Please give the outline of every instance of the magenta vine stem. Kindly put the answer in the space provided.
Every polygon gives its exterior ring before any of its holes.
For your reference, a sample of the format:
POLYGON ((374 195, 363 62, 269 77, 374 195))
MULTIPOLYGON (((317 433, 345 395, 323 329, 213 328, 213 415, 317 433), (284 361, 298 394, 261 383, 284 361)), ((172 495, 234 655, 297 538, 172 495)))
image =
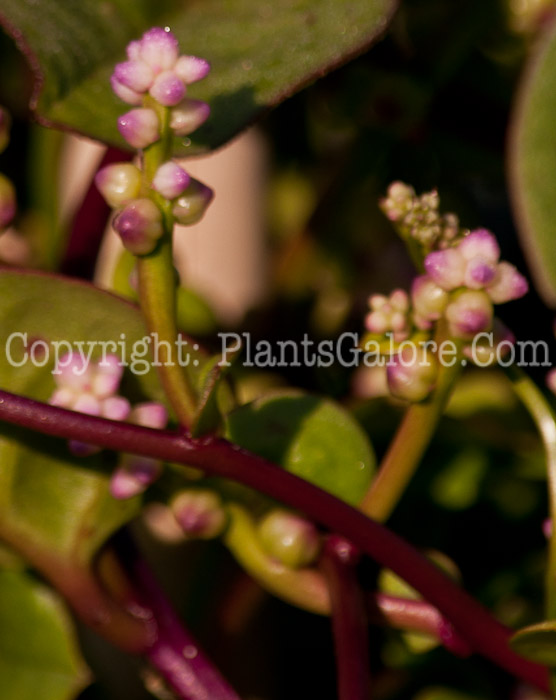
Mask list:
POLYGON ((211 437, 192 439, 186 436, 98 418, 47 405, 31 399, 0 391, 0 420, 54 436, 96 444, 108 449, 153 457, 202 469, 208 473, 238 481, 306 513, 308 517, 333 532, 341 534, 366 554, 404 579, 443 614, 473 649, 516 676, 544 690, 549 688, 547 669, 516 654, 507 644, 512 632, 492 617, 488 611, 399 536, 332 495, 267 461, 222 439, 211 437))
POLYGON ((239 697, 206 656, 196 640, 181 623, 174 609, 162 591, 147 563, 140 554, 129 534, 125 531, 118 534, 115 540, 119 556, 130 576, 138 604, 151 613, 156 623, 156 638, 145 654, 156 670, 162 675, 173 690, 184 700, 239 700, 239 697))
POLYGON ((365 598, 357 577, 357 567, 360 557, 357 549, 342 537, 337 535, 330 535, 326 540, 321 561, 321 565, 327 580, 331 604, 331 612, 336 662, 338 696, 339 700, 368 700, 371 696, 371 679, 369 667, 368 625, 365 598))

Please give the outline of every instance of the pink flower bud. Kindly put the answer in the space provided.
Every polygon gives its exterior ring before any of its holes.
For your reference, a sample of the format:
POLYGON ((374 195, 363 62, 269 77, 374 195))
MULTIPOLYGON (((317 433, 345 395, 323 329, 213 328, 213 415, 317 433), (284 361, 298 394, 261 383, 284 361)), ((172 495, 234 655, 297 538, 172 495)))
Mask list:
POLYGON ((484 258, 480 257, 473 257, 467 264, 465 270, 464 284, 469 288, 474 289, 481 289, 491 283, 495 277, 497 268, 496 264, 488 261, 484 258))
POLYGON ((105 418, 118 421, 125 421, 128 417, 131 409, 129 401, 123 397, 119 396, 110 396, 102 401, 101 408, 101 415, 105 418))
POLYGON ((16 201, 15 190, 10 180, 0 173, 0 229, 7 227, 10 224, 14 217, 16 212, 16 201))
POLYGON ((97 363, 91 383, 93 393, 100 398, 103 399, 113 395, 117 392, 123 373, 123 366, 120 364, 119 359, 116 355, 107 355, 101 362, 97 363))
POLYGON ((128 499, 145 491, 147 487, 151 484, 159 477, 162 470, 162 462, 151 458, 133 455, 124 454, 121 458, 118 466, 111 478, 110 485, 110 491, 113 497, 120 500, 128 499))
POLYGON ((170 111, 170 127, 177 136, 185 136, 193 132, 207 120, 210 114, 210 106, 205 102, 188 98, 186 98, 170 111))
POLYGON ((153 70, 143 61, 134 60, 117 64, 114 71, 114 77, 117 82, 137 93, 145 93, 151 86, 155 77, 153 70))
POLYGON ((138 197, 141 189, 141 171, 135 166, 129 163, 116 163, 105 167, 96 174, 95 179, 95 184, 106 201, 111 207, 119 207, 138 197))
POLYGON ((93 373, 92 366, 86 361, 80 353, 69 352, 60 357, 57 368, 56 380, 59 387, 66 388, 75 393, 86 392, 90 392, 93 373))
POLYGON ((149 65, 156 74, 173 68, 178 58, 178 41, 171 31, 156 27, 147 31, 143 36, 139 43, 140 45, 138 49, 129 47, 133 54, 137 50, 142 60, 149 65))
POLYGON ((77 397, 72 407, 75 411, 94 416, 101 416, 101 404, 97 397, 91 394, 84 393, 77 396, 77 397))
POLYGON ((141 43, 138 39, 130 42, 126 48, 126 53, 129 60, 134 61, 141 60, 141 43))
POLYGON ((483 291, 465 290, 456 296, 454 300, 450 302, 446 309, 445 316, 449 323, 450 333, 455 337, 471 341, 476 334, 487 330, 491 327, 493 315, 493 309, 492 304, 487 294, 483 291))
POLYGON ((527 281, 517 270, 514 266, 507 262, 502 262, 497 265, 496 274, 492 283, 487 286, 487 292, 494 303, 503 303, 520 298, 526 294, 528 290, 528 285, 527 281))
POLYGON ((274 509, 267 514, 258 525, 258 536, 262 546, 268 554, 289 568, 298 569, 312 564, 319 554, 321 543, 318 531, 312 523, 302 517, 288 511, 280 509, 274 509))
POLYGON ((144 148, 157 141, 160 137, 160 126, 158 118, 154 110, 146 108, 138 108, 130 111, 118 118, 118 128, 122 136, 129 144, 135 148, 144 148))
POLYGON ((421 401, 427 398, 434 387, 438 370, 438 365, 435 356, 424 348, 415 344, 403 344, 400 352, 387 363, 387 381, 391 395, 397 398, 413 402, 421 401))
POLYGON ((478 229, 467 235, 459 244, 457 249, 463 256, 467 260, 471 260, 474 258, 480 258, 487 262, 494 264, 498 261, 500 254, 500 250, 496 239, 492 233, 485 229, 478 229))
POLYGON ((146 255, 154 250, 156 243, 163 233, 162 215, 159 209, 153 201, 146 198, 131 201, 113 220, 113 227, 120 236, 125 247, 135 255, 146 255))
POLYGON ((168 161, 158 168, 152 181, 153 188, 166 199, 172 200, 183 194, 190 182, 190 175, 174 161, 168 161))
POLYGON ((204 59, 195 56, 181 55, 178 59, 174 67, 174 71, 179 78, 187 85, 198 81, 206 77, 210 70, 210 64, 204 59))
POLYGON ((172 501, 171 508, 174 516, 185 534, 195 538, 208 539, 216 537, 222 533, 227 523, 227 516, 220 498, 215 492, 207 490, 187 490, 179 493, 172 501))
POLYGON ((449 297, 448 293, 434 282, 428 275, 423 275, 418 277, 413 281, 411 295, 413 307, 417 315, 424 320, 429 321, 435 321, 439 319, 445 310, 449 297))
POLYGON ((110 81, 113 92, 123 101, 132 105, 140 105, 142 102, 142 95, 119 82, 112 74, 110 81))
POLYGON ((192 177, 189 185, 183 194, 175 200, 172 211, 172 213, 177 223, 183 225, 192 225, 201 219, 209 205, 213 197, 213 193, 212 189, 192 177))
POLYGON ((389 330, 389 318, 381 311, 374 311, 366 315, 364 323, 366 329, 372 333, 383 335, 385 333, 389 330))
POLYGON ((425 270, 433 281, 442 288, 448 291, 455 289, 463 285, 466 265, 466 261, 457 248, 448 248, 444 250, 432 252, 426 257, 424 262, 425 270))
POLYGON ((129 418, 130 422, 147 427, 162 429, 166 427, 168 420, 168 414, 166 408, 161 404, 157 402, 144 402, 133 407, 129 418))
POLYGON ((177 105, 184 98, 186 90, 184 83, 179 79, 173 71, 165 71, 156 77, 149 91, 152 97, 164 106, 171 107, 177 105))

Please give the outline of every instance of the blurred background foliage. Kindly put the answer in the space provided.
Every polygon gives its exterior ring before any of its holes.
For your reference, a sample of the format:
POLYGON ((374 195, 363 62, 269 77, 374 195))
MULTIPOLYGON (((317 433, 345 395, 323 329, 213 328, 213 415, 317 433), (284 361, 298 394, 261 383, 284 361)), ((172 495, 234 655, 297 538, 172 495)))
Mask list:
MULTIPOLYGON (((370 51, 284 102, 259 123, 271 152, 271 172, 266 212, 270 283, 267 299, 234 330, 252 332, 254 340, 338 338, 343 331, 360 332, 368 294, 408 285, 414 273, 405 250, 376 204, 392 180, 404 180, 420 192, 438 187, 443 210, 457 212, 464 227, 490 227, 501 241, 502 257, 525 269, 510 209, 505 168, 507 135, 518 82, 527 57, 554 10, 554 2, 536 0, 403 0, 386 36, 370 51)), ((439 550, 457 564, 465 588, 481 599, 504 623, 516 627, 542 619, 545 539, 541 528, 547 513, 545 471, 542 450, 533 426, 501 371, 469 369, 464 376, 432 446, 392 519, 391 527, 420 548, 439 550)), ((219 544, 163 544, 143 522, 138 524, 144 546, 185 618, 245 698, 335 698, 331 636, 327 621, 294 609, 264 593, 242 573, 219 544)), ((371 627, 374 699, 457 700, 510 697, 511 679, 485 662, 460 660, 437 648, 420 653, 401 633, 371 627)), ((237 371, 236 381, 245 398, 253 398, 270 386, 289 384, 329 395, 348 403, 370 436, 380 458, 404 409, 380 396, 368 398, 368 377, 337 365, 330 368, 289 368, 279 375, 237 371)), ((28 125, 31 75, 11 41, 2 35, 0 99, 14 114, 13 144, 0 158, 0 168, 15 180, 19 193, 32 192, 27 186, 41 127, 28 125)), ((136 662, 120 656, 80 629, 86 658, 98 679, 80 695, 81 700, 142 697, 143 691, 135 678, 136 662)), ((502 308, 500 314, 519 339, 553 341, 552 316, 532 289, 526 298, 502 308)), ((34 217, 46 216, 45 204, 31 194, 22 203, 34 217)), ((369 564, 361 572, 369 589, 375 589, 377 571, 369 564)), ((165 697, 153 677, 146 684, 156 696, 165 697)), ((528 370, 540 383, 545 379, 543 366, 528 370)), ((207 336, 206 343, 218 347, 215 337, 207 336)))

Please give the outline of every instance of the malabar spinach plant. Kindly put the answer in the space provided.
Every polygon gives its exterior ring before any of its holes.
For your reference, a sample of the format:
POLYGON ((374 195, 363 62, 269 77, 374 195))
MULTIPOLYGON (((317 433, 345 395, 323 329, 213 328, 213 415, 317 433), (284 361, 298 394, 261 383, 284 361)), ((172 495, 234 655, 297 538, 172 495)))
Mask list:
POLYGON ((3 0, 0 21, 28 62, 26 69, 7 37, 3 40, 2 101, 11 108, 0 110, 0 144, 5 174, 0 179, 0 379, 0 686, 6 700, 141 697, 230 700, 234 698, 540 698, 553 691, 556 656, 556 432, 549 338, 555 293, 556 150, 552 127, 556 89, 556 54, 551 3, 469 3, 309 0, 173 2, 3 0), (269 297, 233 328, 219 328, 209 307, 174 269, 174 240, 200 221, 218 193, 189 174, 187 156, 215 150, 257 120, 273 153, 268 208, 269 297), (59 212, 55 178, 67 129, 107 144, 102 162, 71 224, 59 212), (109 291, 90 283, 107 222, 123 243, 109 291), (31 112, 40 125, 28 126, 20 92, 32 83, 31 112), (511 210, 528 262, 514 245, 511 210), (507 207, 502 160, 510 163, 507 207))

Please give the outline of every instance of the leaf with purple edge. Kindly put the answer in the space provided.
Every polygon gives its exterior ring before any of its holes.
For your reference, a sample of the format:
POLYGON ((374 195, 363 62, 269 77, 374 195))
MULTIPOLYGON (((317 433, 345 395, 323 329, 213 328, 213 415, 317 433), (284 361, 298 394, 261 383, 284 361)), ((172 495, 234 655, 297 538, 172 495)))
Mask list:
POLYGON ((528 68, 525 72, 514 110, 509 146, 509 166, 510 194, 520 237, 538 291, 549 305, 556 306, 556 251, 554 225, 556 218, 556 198, 554 194, 554 182, 556 178, 556 151, 549 145, 553 142, 554 116, 556 109, 556 23, 553 23, 532 57, 528 68))
POLYGON ((209 102, 212 118, 189 139, 176 139, 176 148, 183 154, 214 149, 226 142, 264 113, 309 83, 364 51, 384 32, 396 6, 395 0, 320 0, 317 8, 312 0, 276 0, 272 3, 262 3, 257 0, 205 0, 193 3, 122 0, 102 4, 94 0, 47 0, 35 1, 3 0, 0 19, 27 55, 36 77, 33 105, 42 122, 58 125, 119 146, 124 145, 116 127, 116 119, 126 108, 111 92, 109 78, 116 62, 124 60, 125 45, 152 25, 169 26, 178 38, 183 52, 208 58, 213 68, 209 76, 191 89, 191 97, 209 102))

